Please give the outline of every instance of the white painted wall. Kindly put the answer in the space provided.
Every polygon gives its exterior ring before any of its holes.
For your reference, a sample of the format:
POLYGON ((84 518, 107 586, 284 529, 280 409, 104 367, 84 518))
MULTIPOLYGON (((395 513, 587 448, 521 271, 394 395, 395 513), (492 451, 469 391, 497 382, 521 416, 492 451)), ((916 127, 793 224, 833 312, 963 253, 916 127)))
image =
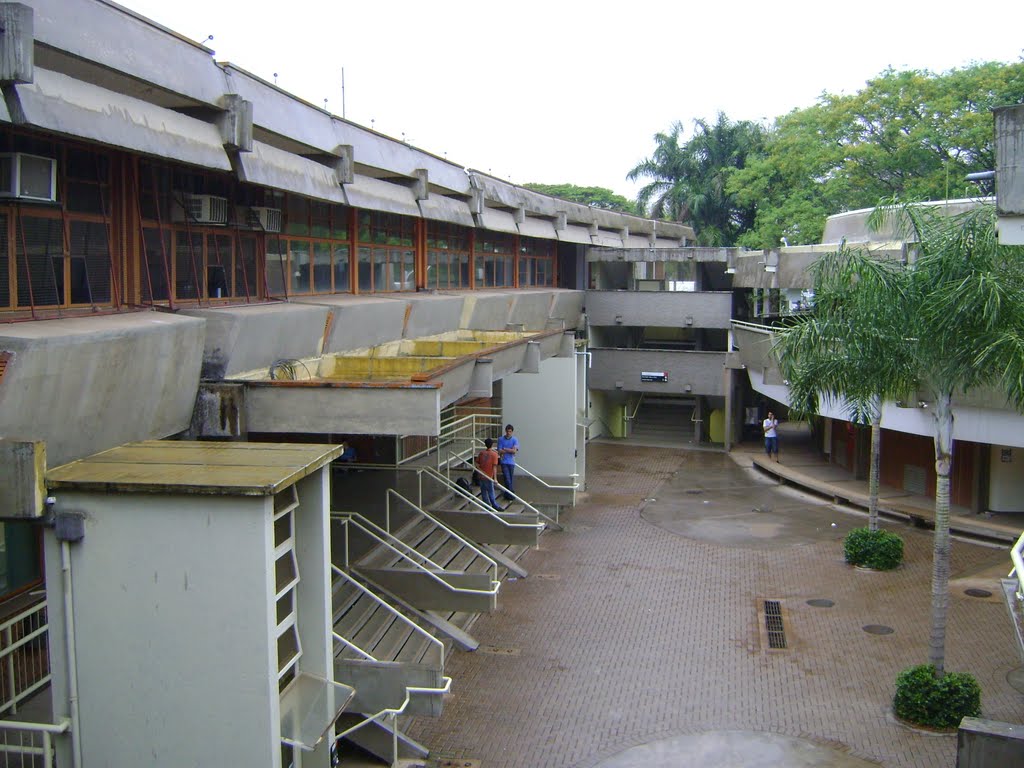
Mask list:
POLYGON ((988 509, 995 512, 1024 512, 1024 449, 997 445, 993 445, 989 448, 991 453, 990 468, 989 500, 988 509))
POLYGON ((576 472, 577 361, 574 356, 549 358, 541 363, 538 374, 515 374, 502 379, 503 421, 514 425, 521 446, 516 462, 540 477, 564 480, 576 472))
MULTIPOLYGON (((268 524, 270 498, 163 496, 148 494, 93 494, 65 490, 58 498, 59 509, 83 511, 87 516, 85 540, 71 546, 82 747, 87 766, 165 766, 236 765, 277 767, 280 761, 276 712, 276 649, 270 636, 273 569, 268 568, 268 554, 273 547, 268 524)), ((66 656, 63 652, 62 585, 58 545, 47 535, 47 580, 51 611, 51 646, 58 650, 53 660, 55 714, 66 714, 66 656)))

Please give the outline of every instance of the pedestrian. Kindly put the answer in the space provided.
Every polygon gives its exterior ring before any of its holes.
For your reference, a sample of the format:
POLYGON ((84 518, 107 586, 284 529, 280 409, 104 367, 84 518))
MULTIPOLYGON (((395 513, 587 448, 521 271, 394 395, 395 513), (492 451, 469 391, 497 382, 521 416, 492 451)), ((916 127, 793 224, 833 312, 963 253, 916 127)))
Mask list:
POLYGON ((519 449, 519 440, 513 436, 514 428, 512 424, 507 424, 503 436, 498 439, 497 448, 500 459, 500 465, 502 473, 502 480, 504 487, 504 499, 512 501, 514 490, 513 486, 516 461, 515 457, 519 449))
POLYGON ((770 410, 762 425, 764 434, 765 446, 765 450, 767 455, 771 460, 773 453, 777 462, 779 461, 778 454, 778 437, 777 433, 778 421, 774 415, 770 410))
POLYGON ((494 485, 499 456, 493 448, 493 441, 490 437, 484 440, 485 448, 478 455, 476 459, 477 473, 483 501, 496 510, 503 511, 502 507, 498 505, 494 493, 494 485))

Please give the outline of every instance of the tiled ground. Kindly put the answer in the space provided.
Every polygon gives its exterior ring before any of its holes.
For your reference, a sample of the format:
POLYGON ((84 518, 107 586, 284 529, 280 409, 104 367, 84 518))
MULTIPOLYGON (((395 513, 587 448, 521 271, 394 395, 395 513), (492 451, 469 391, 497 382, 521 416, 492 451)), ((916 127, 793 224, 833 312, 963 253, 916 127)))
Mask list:
MULTIPOLYGON (((829 744, 882 765, 930 768, 955 765, 955 735, 922 734, 895 723, 890 712, 893 682, 900 668, 927 661, 931 544, 929 533, 905 527, 906 563, 899 571, 883 574, 852 570, 842 560, 841 535, 864 521, 815 500, 771 487, 721 454, 594 443, 588 447, 588 497, 566 516, 567 532, 544 535, 541 546, 523 559, 531 577, 503 585, 497 613, 480 618, 472 632, 482 644, 518 650, 518 654, 453 652, 447 667, 455 682, 441 718, 415 720, 409 734, 431 748, 433 757, 480 761, 482 768, 589 767, 631 746, 675 735, 715 730, 767 731, 829 744), (769 652, 764 647, 757 605, 764 597, 782 602, 789 649, 769 652), (863 632, 865 624, 890 625, 896 632, 882 637, 863 632), (832 608, 809 607, 812 597, 834 600, 832 608)), ((1007 685, 1006 674, 1020 666, 1005 606, 996 599, 974 599, 953 591, 947 641, 947 669, 973 672, 982 684, 984 717, 1018 723, 1024 719, 1024 696, 1007 685)), ((953 577, 974 573, 1007 559, 1005 551, 954 542, 953 577)))

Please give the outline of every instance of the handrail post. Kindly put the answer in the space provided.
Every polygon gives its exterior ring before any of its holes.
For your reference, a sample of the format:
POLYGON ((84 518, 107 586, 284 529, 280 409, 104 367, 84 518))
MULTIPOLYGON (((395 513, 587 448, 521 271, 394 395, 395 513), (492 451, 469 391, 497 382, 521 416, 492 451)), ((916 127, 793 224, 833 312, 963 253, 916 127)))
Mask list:
MULTIPOLYGON (((8 699, 11 703, 11 714, 17 714, 17 694, 15 680, 14 653, 13 650, 7 654, 7 675, 8 699)), ((13 644, 11 625, 6 625, 3 632, 4 648, 9 649, 13 644)))

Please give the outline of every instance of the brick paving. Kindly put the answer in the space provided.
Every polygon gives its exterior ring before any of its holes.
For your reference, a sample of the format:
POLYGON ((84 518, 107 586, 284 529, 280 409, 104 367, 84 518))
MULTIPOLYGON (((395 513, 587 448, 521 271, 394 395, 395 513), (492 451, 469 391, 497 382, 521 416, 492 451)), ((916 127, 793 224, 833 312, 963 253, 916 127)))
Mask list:
MULTIPOLYGON (((760 731, 807 739, 886 766, 954 766, 956 737, 915 732, 895 722, 891 714, 892 683, 901 668, 927 660, 931 545, 929 532, 901 527, 906 547, 905 566, 892 573, 851 570, 842 560, 841 534, 864 521, 816 500, 760 484, 722 454, 596 443, 588 446, 588 497, 566 516, 567 531, 549 534, 522 560, 531 577, 503 584, 497 613, 481 617, 471 631, 483 645, 518 649, 518 654, 454 652, 446 669, 455 681, 441 718, 417 718, 407 731, 431 749, 433 759, 478 760, 481 768, 588 768, 630 747, 682 734, 727 730, 760 731), (750 531, 747 545, 675 533, 648 521, 671 513, 698 523, 713 512, 718 495, 734 500, 717 523, 750 531), (765 651, 757 606, 764 598, 781 600, 789 648, 765 651), (785 547, 786 525, 743 514, 743 493, 762 507, 773 506, 773 520, 793 519, 809 533, 785 547), (863 632, 865 624, 890 625, 896 632, 882 637, 863 632), (832 608, 811 607, 807 599, 833 599, 832 608)), ((996 598, 979 600, 953 592, 947 640, 947 669, 974 673, 983 689, 983 716, 1012 723, 1024 721, 1024 696, 1010 687, 1005 676, 1020 666, 1005 605, 996 598)), ((1009 558, 1004 550, 954 542, 953 577, 980 571, 1009 558)))

